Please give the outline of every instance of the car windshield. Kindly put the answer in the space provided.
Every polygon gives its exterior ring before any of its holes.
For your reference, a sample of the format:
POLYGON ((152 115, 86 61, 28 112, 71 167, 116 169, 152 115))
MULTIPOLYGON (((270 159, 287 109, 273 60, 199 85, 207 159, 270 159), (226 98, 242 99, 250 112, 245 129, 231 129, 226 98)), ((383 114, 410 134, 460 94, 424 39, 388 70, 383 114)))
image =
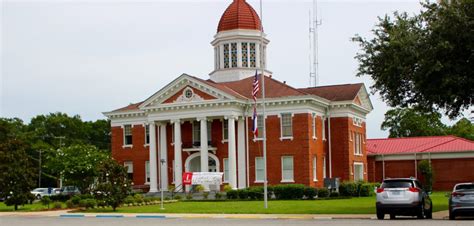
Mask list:
POLYGON ((413 186, 413 185, 412 181, 406 180, 386 180, 388 181, 384 181, 381 186, 383 188, 409 188, 413 186))
POLYGON ((32 191, 34 192, 42 192, 43 189, 41 188, 37 188, 32 191))
POLYGON ((462 185, 457 185, 455 189, 456 191, 463 190, 474 190, 474 184, 460 184, 462 185))

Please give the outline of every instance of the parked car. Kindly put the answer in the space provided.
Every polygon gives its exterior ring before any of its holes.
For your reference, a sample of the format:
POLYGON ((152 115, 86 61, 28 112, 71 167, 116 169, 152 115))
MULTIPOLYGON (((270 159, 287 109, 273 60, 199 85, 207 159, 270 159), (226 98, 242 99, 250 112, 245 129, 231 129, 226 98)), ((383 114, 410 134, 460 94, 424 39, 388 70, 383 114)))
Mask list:
POLYGON ((67 195, 72 196, 80 194, 80 193, 79 189, 75 186, 65 186, 60 189, 60 194, 63 195, 67 195))
POLYGON ((378 219, 380 220, 384 219, 385 214, 389 214, 391 219, 395 219, 396 215, 413 216, 417 216, 418 219, 422 219, 426 217, 428 219, 432 219, 432 210, 433 208, 432 201, 428 194, 422 187, 421 183, 416 178, 396 178, 392 179, 385 179, 376 191, 376 213, 378 219))
POLYGON ((466 215, 470 216, 474 216, 474 183, 460 183, 455 185, 449 199, 449 220, 455 220, 456 216, 466 215))
POLYGON ((35 188, 35 189, 31 191, 31 195, 32 194, 36 197, 34 198, 40 199, 45 196, 57 195, 55 194, 58 194, 53 191, 58 188, 35 188))

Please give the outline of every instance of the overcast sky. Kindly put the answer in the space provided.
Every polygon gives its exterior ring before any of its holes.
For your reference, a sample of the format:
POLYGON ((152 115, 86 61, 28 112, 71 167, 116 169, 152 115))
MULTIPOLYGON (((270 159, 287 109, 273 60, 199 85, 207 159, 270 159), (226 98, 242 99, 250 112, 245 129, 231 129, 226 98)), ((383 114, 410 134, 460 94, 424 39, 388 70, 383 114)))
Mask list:
MULTIPOLYGON (((215 34, 220 17, 232 0, 208 1, 177 1, 149 0, 145 1, 123 0, 119 1, 99 0, 68 1, 51 0, 47 1, 2 1, 1 44, 0 117, 19 117, 27 122, 35 115, 60 111, 71 115, 78 114, 85 120, 93 120, 105 118, 102 113, 145 99, 184 72, 205 79, 213 69, 213 50, 210 44, 215 34)), ((420 8, 418 1, 347 0, 343 1, 319 1, 319 13, 322 17, 322 25, 319 30, 320 85, 326 85, 364 82, 369 89, 372 82, 368 76, 360 78, 356 77, 357 61, 353 58, 360 47, 349 40, 356 34, 368 37, 379 16, 396 11, 418 12, 420 8)), ((264 26, 270 43, 268 47, 268 69, 274 73, 273 77, 295 87, 307 87, 309 82, 308 13, 312 1, 277 1, 265 0, 264 5, 264 26)), ((388 108, 375 94, 371 98, 375 109, 367 117, 367 132, 369 138, 386 137, 388 132, 379 130, 383 115, 388 108)), ((248 0, 250 4, 258 11, 258 0, 248 0)))

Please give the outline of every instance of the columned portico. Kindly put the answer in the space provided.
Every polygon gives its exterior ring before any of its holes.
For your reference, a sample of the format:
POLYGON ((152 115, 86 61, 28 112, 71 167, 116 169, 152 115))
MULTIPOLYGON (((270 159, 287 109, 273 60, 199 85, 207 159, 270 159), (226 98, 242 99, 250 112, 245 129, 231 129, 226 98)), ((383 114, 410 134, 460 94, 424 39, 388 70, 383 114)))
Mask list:
POLYGON ((150 179, 150 187, 149 191, 150 193, 154 193, 158 192, 157 169, 157 155, 156 128, 154 120, 153 122, 149 122, 148 127, 149 125, 149 140, 150 138, 149 147, 149 159, 150 179))
POLYGON ((238 188, 241 189, 247 187, 246 182, 246 157, 245 152, 246 154, 245 147, 245 121, 243 117, 239 117, 238 122, 238 127, 237 131, 238 137, 237 153, 238 161, 238 188))
MULTIPOLYGON (((200 150, 201 172, 208 172, 209 170, 209 165, 208 167, 209 162, 208 155, 208 142, 207 125, 207 121, 206 117, 198 118, 199 122, 200 120, 200 132, 201 130, 200 137, 200 150)), ((207 185, 203 185, 205 191, 209 191, 209 186, 207 185)))
POLYGON ((174 170, 175 180, 174 182, 177 189, 177 191, 183 191, 182 184, 182 150, 181 129, 181 123, 179 119, 175 119, 177 120, 173 120, 174 126, 174 170))
POLYGON ((235 120, 234 116, 230 116, 229 118, 228 116, 228 151, 229 171, 229 184, 232 188, 233 189, 237 189, 237 180, 236 153, 236 149, 235 128, 235 120))

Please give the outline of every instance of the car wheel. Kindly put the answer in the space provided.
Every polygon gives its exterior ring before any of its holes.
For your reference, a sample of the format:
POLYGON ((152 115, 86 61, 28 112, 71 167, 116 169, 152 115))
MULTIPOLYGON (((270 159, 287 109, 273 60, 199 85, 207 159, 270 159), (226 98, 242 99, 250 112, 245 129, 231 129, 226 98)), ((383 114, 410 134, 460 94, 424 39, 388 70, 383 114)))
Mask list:
POLYGON ((427 213, 426 214, 426 219, 432 219, 432 215, 433 207, 431 204, 431 206, 427 213))
POLYGON ((424 219, 424 211, 425 213, 424 208, 424 201, 422 201, 418 210, 417 217, 419 219, 424 219))
POLYGON ((390 214, 390 219, 392 220, 396 219, 396 215, 394 214, 390 214))
POLYGON ((384 218, 385 213, 384 215, 384 213, 378 210, 376 211, 377 219, 379 220, 383 220, 384 218))
POLYGON ((449 211, 449 220, 455 220, 455 214, 451 211, 449 211))
POLYGON ((37 195, 36 198, 40 200, 41 199, 41 195, 37 195))

